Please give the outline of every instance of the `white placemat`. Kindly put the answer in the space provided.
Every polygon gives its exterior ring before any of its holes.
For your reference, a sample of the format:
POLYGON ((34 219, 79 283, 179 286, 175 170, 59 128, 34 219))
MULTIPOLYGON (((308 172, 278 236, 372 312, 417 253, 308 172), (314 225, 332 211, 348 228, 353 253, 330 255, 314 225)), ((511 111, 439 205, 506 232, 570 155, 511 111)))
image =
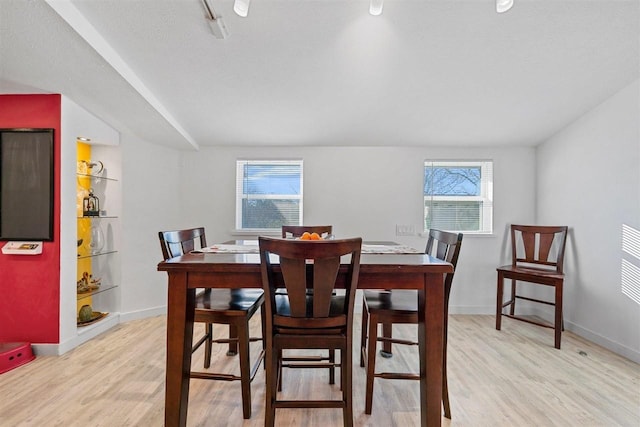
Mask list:
MULTIPOLYGON (((405 245, 393 245, 371 244, 362 244, 362 253, 367 254, 421 254, 424 252, 405 245)), ((194 252, 211 253, 259 253, 259 248, 256 241, 256 244, 243 244, 239 245, 235 244, 218 244, 194 251, 194 252)))

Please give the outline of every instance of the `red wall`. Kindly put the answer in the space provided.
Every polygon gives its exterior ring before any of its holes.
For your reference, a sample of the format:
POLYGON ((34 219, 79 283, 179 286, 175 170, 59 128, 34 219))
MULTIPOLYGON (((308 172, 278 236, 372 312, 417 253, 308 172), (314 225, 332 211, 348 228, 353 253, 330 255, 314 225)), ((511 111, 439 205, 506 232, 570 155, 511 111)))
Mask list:
MULTIPOLYGON (((60 273, 60 167, 61 95, 0 95, 0 128, 54 128, 54 241, 44 243, 42 254, 33 256, 19 255, 5 255, 0 252, 0 342, 59 343, 60 273)), ((1 247, 6 242, 0 242, 1 247)))

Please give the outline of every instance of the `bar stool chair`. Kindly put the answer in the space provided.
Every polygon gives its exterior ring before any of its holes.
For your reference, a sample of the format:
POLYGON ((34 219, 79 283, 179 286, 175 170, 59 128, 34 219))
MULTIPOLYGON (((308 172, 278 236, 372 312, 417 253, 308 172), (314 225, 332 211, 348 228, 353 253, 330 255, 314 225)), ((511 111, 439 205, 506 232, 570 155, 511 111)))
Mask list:
MULTIPOLYGON (((418 324, 417 290, 372 291, 364 290, 363 309, 361 333, 360 366, 366 368, 365 414, 372 414, 373 388, 375 378, 391 379, 420 380, 420 375, 409 373, 383 372, 379 373, 375 372, 376 348, 378 341, 387 344, 386 352, 381 352, 384 357, 391 357, 391 344, 418 345, 417 341, 394 339, 391 335, 391 325, 396 324, 418 324), (383 324, 383 337, 378 337, 378 324, 383 324)), ((459 233, 453 233, 431 229, 426 247, 425 252, 452 264, 455 272, 462 242, 463 234, 459 233)), ((448 304, 454 273, 450 273, 445 276, 444 305, 443 368, 442 395, 445 417, 451 419, 451 414, 448 391, 447 370, 447 340, 448 318, 448 304)))
MULTIPOLYGON (((265 324, 264 319, 264 292, 259 289, 207 289, 196 294, 194 322, 205 323, 205 335, 198 340, 192 347, 192 353, 205 343, 204 369, 210 368, 212 343, 229 344, 227 355, 232 356, 239 353, 240 375, 222 373, 200 372, 190 371, 191 378, 241 382, 243 417, 248 420, 251 416, 251 393, 250 384, 257 372, 258 368, 264 357, 264 338, 250 338, 249 333, 249 321, 258 309, 261 309, 263 337, 265 324), (213 324, 220 324, 229 325, 230 333, 228 339, 213 339, 213 324), (249 343, 254 341, 262 341, 263 348, 253 366, 250 365, 249 343)), ((190 229, 158 232, 163 255, 165 260, 182 255, 196 249, 196 242, 200 248, 207 247, 204 227, 190 229)))
POLYGON ((563 285, 564 279, 563 264, 568 226, 549 226, 511 225, 512 264, 497 268, 497 288, 496 329, 500 331, 502 316, 548 328, 554 329, 555 343, 555 348, 560 349, 561 345, 561 333, 563 329, 562 307, 563 303, 563 285), (515 314, 516 299, 521 299, 533 302, 554 306, 554 324, 520 316, 515 314), (555 299, 550 301, 518 295, 516 285, 518 281, 534 284, 553 287, 555 299), (503 302, 504 279, 511 279, 511 295, 509 301, 503 302), (553 255, 552 247, 556 244, 555 259, 553 255), (509 313, 504 313, 505 307, 509 307, 509 313))
POLYGON ((343 408, 343 425, 353 427, 352 390, 352 339, 354 300, 359 273, 362 238, 312 241, 294 240, 259 237, 262 280, 265 293, 267 318, 266 335, 266 392, 265 427, 274 427, 276 408, 343 408), (341 387, 343 397, 339 400, 278 400, 278 387, 282 352, 286 349, 340 349, 341 387), (333 294, 341 264, 341 256, 351 255, 344 279, 345 293, 333 294), (276 294, 276 289, 284 284, 287 294, 276 294), (278 256, 279 264, 272 264, 271 255, 278 256), (308 293, 306 289, 312 289, 313 293, 308 293))
MULTIPOLYGON (((280 368, 315 368, 327 366, 329 370, 329 384, 335 384, 335 351, 329 348, 328 356, 320 355, 303 355, 284 357, 280 355, 283 362, 280 368)), ((316 233, 321 236, 332 234, 332 225, 317 225, 305 226, 283 225, 281 230, 282 232, 282 238, 298 238, 306 232, 311 233, 316 233)), ((279 382, 278 390, 282 392, 282 382, 279 382)), ((286 290, 281 289, 276 292, 282 293, 286 293, 286 290)))

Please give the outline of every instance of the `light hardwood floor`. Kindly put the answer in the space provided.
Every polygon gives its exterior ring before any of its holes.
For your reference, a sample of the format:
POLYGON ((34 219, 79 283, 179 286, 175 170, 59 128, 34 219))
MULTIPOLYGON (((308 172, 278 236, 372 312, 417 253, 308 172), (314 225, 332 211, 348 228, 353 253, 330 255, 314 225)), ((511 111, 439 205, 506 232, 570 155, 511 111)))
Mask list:
MULTIPOLYGON (((449 325, 449 384, 453 421, 443 418, 443 426, 640 426, 640 366, 567 332, 563 333, 562 350, 554 350, 551 330, 505 319, 502 332, 494 330, 494 316, 451 315, 449 325)), ((38 357, 32 362, 0 375, 0 426, 119 426, 162 426, 164 406, 165 328, 166 317, 162 316, 123 324, 60 357, 38 357)), ((239 383, 198 380, 191 381, 188 426, 263 426, 264 373, 260 371, 252 385, 253 394, 252 419, 244 421, 242 417, 239 383)), ((357 349, 354 353, 354 414, 356 426, 412 426, 419 425, 418 384, 414 381, 375 380, 373 416, 364 415, 364 369, 360 368, 357 349)), ((328 392, 338 393, 336 386, 330 391, 325 370, 285 370, 284 391, 292 396, 310 395, 323 396, 328 392)), ((293 410, 277 410, 276 421, 278 426, 341 426, 341 411, 332 409, 293 410)), ((417 366, 416 349, 398 346, 391 360, 378 358, 379 369, 398 369, 403 366, 417 366)), ((213 357, 218 363, 211 368, 237 371, 236 357, 226 357, 220 347, 213 357)), ((398 336, 414 334, 414 325, 396 328, 398 336)), ((194 365, 202 367, 202 350, 194 356, 194 365)), ((259 316, 255 316, 252 328, 259 328, 259 316)), ((359 337, 359 319, 353 335, 359 337)))

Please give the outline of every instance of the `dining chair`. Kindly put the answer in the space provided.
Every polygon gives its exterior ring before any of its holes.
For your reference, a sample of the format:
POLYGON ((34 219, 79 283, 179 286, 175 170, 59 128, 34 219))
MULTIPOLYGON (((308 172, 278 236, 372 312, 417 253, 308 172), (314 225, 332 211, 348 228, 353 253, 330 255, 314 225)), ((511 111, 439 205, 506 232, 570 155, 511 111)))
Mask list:
POLYGON ((563 264, 568 226, 561 226, 510 225, 512 260, 511 264, 503 266, 497 268, 497 293, 496 316, 496 329, 500 331, 502 316, 544 327, 554 329, 555 335, 555 348, 560 349, 563 326, 562 308, 563 304, 563 285, 564 281, 563 264), (554 306, 554 322, 550 323, 533 318, 515 314, 516 303, 517 299, 554 306), (517 282, 524 282, 539 285, 554 287, 554 300, 550 301, 519 295, 517 291, 517 282), (511 279, 511 293, 509 301, 503 302, 504 279, 511 279), (504 313, 505 307, 509 307, 509 313, 504 313))
POLYGON ((342 408, 344 426, 353 426, 352 391, 352 359, 354 299, 359 275, 362 238, 310 241, 259 237, 262 282, 266 301, 266 389, 265 426, 275 426, 275 408, 342 408), (278 383, 282 380, 279 368, 282 364, 281 356, 284 349, 340 349, 341 389, 342 400, 278 400, 278 383), (333 294, 338 278, 345 290, 333 294), (348 264, 341 269, 342 256, 349 256, 348 264), (276 289, 285 286, 287 294, 276 294, 276 289), (306 289, 312 289, 313 293, 308 293, 306 289))
MULTIPOLYGON (((323 355, 300 355, 284 357, 280 355, 283 362, 281 368, 307 368, 311 362, 311 368, 318 368, 318 363, 329 362, 324 364, 329 368, 329 384, 335 384, 335 351, 330 349, 327 356, 323 355)), ((316 233, 321 236, 327 236, 332 234, 332 225, 304 225, 300 226, 290 225, 283 225, 281 230, 282 234, 282 238, 298 238, 306 232, 311 233, 316 233)), ((282 382, 279 382, 279 391, 282 391, 282 382)), ((286 293, 286 290, 279 290, 278 293, 286 293)))
MULTIPOLYGON (((205 343, 204 369, 210 368, 211 361, 212 343, 229 344, 227 356, 239 355, 240 375, 224 373, 200 372, 191 371, 189 377, 193 378, 241 382, 243 417, 248 420, 251 416, 251 391, 250 384, 257 372, 258 368, 264 357, 264 292, 260 289, 206 289, 196 294, 194 322, 205 323, 205 335, 192 346, 192 353, 205 343), (249 321, 259 308, 261 310, 263 337, 253 338, 249 336, 249 321), (213 339, 213 324, 220 324, 229 325, 229 338, 213 339), (251 367, 249 345, 252 341, 262 341, 262 349, 257 359, 251 367)), ((158 232, 164 260, 166 260, 207 246, 204 227, 190 229, 158 232)))
MULTIPOLYGON (((378 341, 387 345, 387 351, 381 354, 386 357, 391 357, 391 344, 413 345, 417 346, 419 342, 412 340, 393 339, 391 332, 393 324, 418 324, 417 290, 410 290, 376 291, 364 290, 361 336, 360 366, 366 368, 365 414, 372 414, 374 378, 393 379, 419 380, 421 375, 410 373, 385 372, 375 373, 376 349, 378 341), (383 336, 378 336, 378 324, 383 324, 383 336)), ((444 281, 444 316, 442 397, 445 417, 451 419, 451 414, 448 391, 447 370, 447 351, 448 305, 452 283, 462 243, 463 234, 430 229, 426 246, 425 253, 453 264, 454 272, 446 274, 444 281)))

